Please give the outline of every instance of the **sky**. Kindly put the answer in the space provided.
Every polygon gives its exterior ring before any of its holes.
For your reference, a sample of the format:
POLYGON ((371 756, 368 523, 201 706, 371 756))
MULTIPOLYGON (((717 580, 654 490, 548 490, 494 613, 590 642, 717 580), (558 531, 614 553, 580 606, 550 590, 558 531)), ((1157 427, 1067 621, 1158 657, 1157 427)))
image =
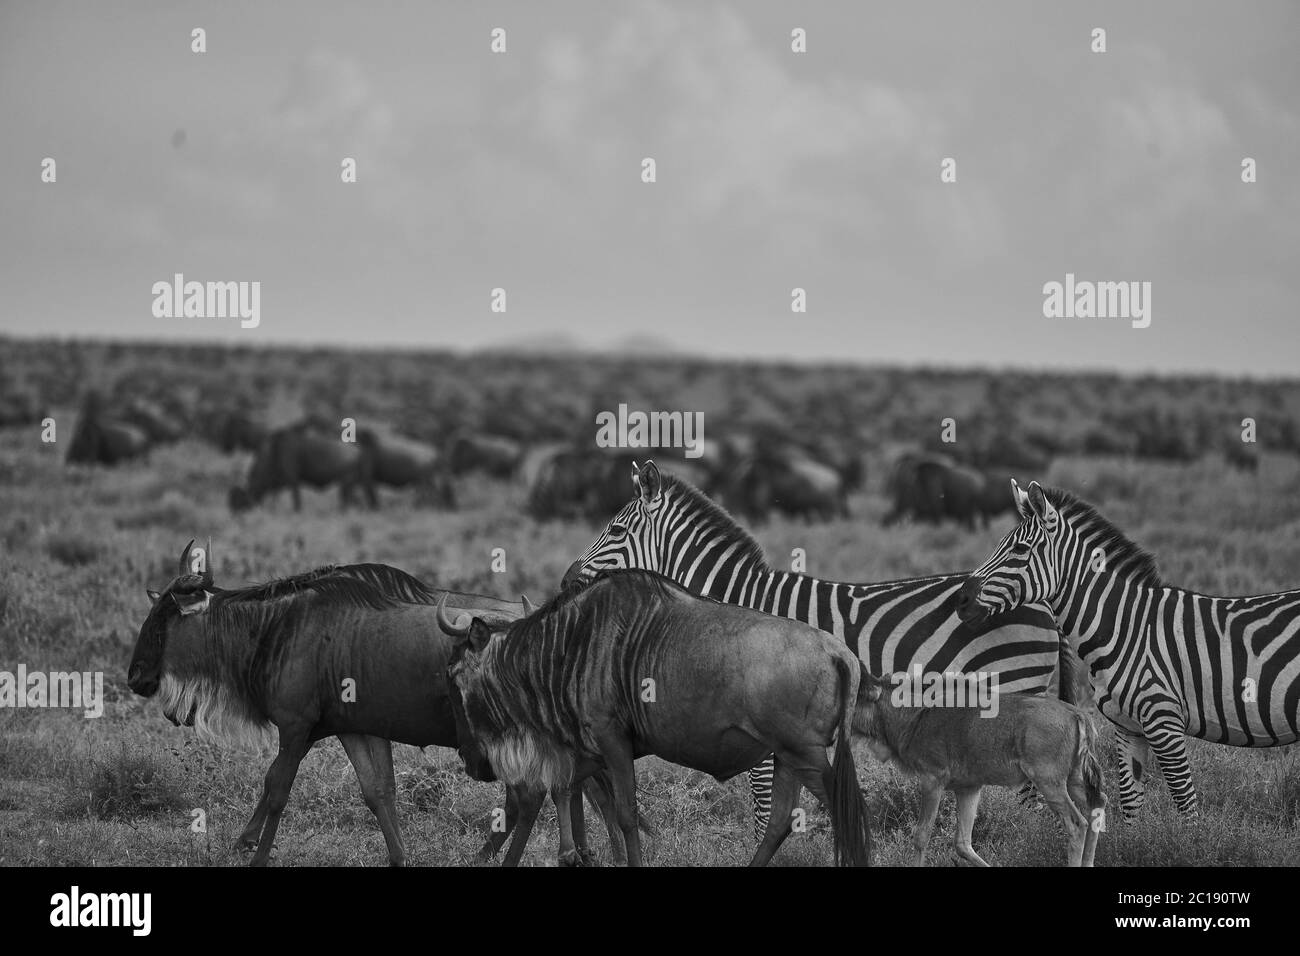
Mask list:
POLYGON ((1300 270, 1299 4, 1292 2, 1043 3, 1039 2, 629 2, 210 3, 2 1, 0 21, 0 335, 456 348, 659 348, 698 357, 1292 375, 1300 358, 1295 282, 1300 270), (178 273, 193 281, 260 281, 260 323, 253 329, 229 318, 155 317, 153 285, 178 273), (1044 284, 1075 279, 1151 283, 1150 320, 1044 317, 1044 284), (341 182, 342 158, 357 160, 357 183, 341 182), (793 288, 806 290, 807 313, 791 313, 793 288), (1257 182, 1242 183, 1242 158, 1255 159, 1257 182), (506 289, 506 312, 491 312, 492 289, 506 289), (206 53, 191 52, 193 28, 206 30, 206 53), (506 53, 491 52, 492 29, 505 29, 506 53), (791 51, 793 29, 806 30, 807 53, 791 51), (956 182, 941 182, 943 159, 956 160, 956 182), (56 182, 41 182, 44 158, 56 160, 56 182), (642 182, 643 158, 656 160, 656 182, 642 182), (1106 53, 1092 52, 1095 27, 1106 29, 1106 53))

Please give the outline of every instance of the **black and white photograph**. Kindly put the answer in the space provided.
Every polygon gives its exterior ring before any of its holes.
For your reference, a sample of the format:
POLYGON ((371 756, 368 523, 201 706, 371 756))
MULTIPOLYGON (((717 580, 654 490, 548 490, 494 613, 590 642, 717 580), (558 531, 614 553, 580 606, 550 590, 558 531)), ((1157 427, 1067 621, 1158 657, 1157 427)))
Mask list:
MULTIPOLYGON (((0 0, 0 867, 62 887, 25 922, 154 937, 147 892, 113 897, 113 872, 124 867, 165 893, 175 866, 266 898, 324 868, 452 868, 481 892, 505 892, 508 868, 886 868, 837 886, 1051 887, 1033 868, 1097 868, 1057 887, 1092 886, 1096 927, 1236 933, 1253 925, 1249 874, 1300 864, 1300 109, 1300 6, 1293 1, 505 0, 210 2, 0 0), (256 885, 242 866, 299 871, 256 885)), ((408 875, 416 899, 437 884, 408 875)))

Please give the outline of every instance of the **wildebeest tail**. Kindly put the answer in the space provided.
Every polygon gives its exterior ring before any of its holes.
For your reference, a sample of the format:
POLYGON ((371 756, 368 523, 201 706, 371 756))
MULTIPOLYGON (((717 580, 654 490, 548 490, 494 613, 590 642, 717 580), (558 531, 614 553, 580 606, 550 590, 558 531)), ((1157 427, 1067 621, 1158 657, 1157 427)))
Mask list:
POLYGON ((1102 779, 1102 770, 1096 755, 1096 731, 1091 719, 1085 714, 1079 713, 1075 715, 1078 725, 1078 745, 1075 763, 1080 772, 1085 788, 1089 811, 1105 806, 1107 801, 1103 790, 1102 779))
POLYGON ((834 838, 834 858, 837 866, 870 866, 870 827, 866 805, 858 781, 851 745, 852 728, 860 680, 857 660, 850 666, 842 657, 836 656, 836 666, 841 686, 841 717, 828 791, 834 838))

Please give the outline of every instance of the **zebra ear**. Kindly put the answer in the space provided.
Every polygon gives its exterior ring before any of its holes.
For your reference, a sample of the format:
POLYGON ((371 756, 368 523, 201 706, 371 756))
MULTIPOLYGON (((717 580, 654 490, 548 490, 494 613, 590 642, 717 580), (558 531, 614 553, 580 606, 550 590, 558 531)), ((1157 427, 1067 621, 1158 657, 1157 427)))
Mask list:
POLYGON ((1013 498, 1016 508, 1022 518, 1029 518, 1031 513, 1028 506, 1028 495, 1019 486, 1015 478, 1010 479, 1013 498))
POLYGON ((638 473, 638 483, 642 499, 648 503, 658 500, 662 492, 662 477, 656 465, 652 460, 648 460, 641 468, 638 473))
POLYGON ((1037 481, 1032 481, 1027 496, 1029 507, 1047 531, 1054 531, 1058 525, 1059 519, 1059 513, 1047 498, 1043 490, 1037 481))

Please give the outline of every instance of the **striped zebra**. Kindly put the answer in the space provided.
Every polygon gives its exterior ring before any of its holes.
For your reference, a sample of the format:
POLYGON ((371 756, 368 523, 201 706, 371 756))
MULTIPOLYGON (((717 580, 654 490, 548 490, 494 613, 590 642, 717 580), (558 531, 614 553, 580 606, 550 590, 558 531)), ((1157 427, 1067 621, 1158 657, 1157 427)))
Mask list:
MULTIPOLYGON (((875 675, 920 668, 923 673, 955 672, 997 674, 999 692, 1047 692, 1063 646, 1046 607, 1023 607, 979 627, 964 625, 955 614, 964 574, 937 575, 875 584, 836 583, 769 567, 757 542, 724 511, 698 490, 648 461, 640 468, 633 464, 634 499, 617 513, 600 536, 565 575, 565 586, 611 568, 638 568, 660 572, 695 593, 808 623, 843 639, 875 675)), ((750 772, 756 835, 761 839, 770 809, 773 764, 770 757, 750 772)), ((1066 689, 1068 660, 1063 658, 1061 688, 1066 689)))
POLYGON ((1053 610, 1060 632, 1074 644, 1089 671, 1098 708, 1117 727, 1121 807, 1128 820, 1142 807, 1142 770, 1153 750, 1178 810, 1189 817, 1198 814, 1198 798, 1191 779, 1185 739, 1188 735, 1232 746, 1263 747, 1289 744, 1300 736, 1300 590, 1235 598, 1205 595, 1167 585, 1159 578, 1153 558, 1134 544, 1089 505, 1066 491, 1042 488, 1034 481, 1026 493, 1012 483, 1022 521, 1004 538, 987 562, 972 573, 962 596, 961 618, 971 624, 1022 605, 1047 603, 1053 610))

